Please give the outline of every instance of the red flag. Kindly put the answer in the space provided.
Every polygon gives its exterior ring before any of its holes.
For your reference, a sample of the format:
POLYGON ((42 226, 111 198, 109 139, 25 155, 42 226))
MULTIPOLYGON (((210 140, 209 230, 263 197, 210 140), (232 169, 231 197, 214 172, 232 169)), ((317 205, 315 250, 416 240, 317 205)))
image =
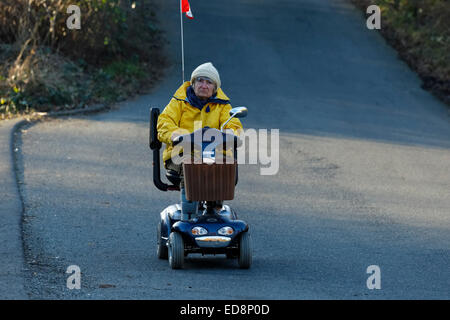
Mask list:
POLYGON ((188 0, 181 0, 181 2, 182 12, 186 14, 186 17, 190 18, 188 19, 192 19, 194 18, 192 12, 190 8, 190 4, 189 4, 188 0))

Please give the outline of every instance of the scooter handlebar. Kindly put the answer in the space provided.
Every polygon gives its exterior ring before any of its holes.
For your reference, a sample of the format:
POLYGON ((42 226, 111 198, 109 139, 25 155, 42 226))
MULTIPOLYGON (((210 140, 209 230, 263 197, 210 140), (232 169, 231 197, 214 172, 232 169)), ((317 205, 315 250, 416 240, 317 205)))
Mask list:
POLYGON ((206 128, 199 129, 189 134, 181 135, 177 136, 172 139, 172 145, 175 146, 179 144, 184 141, 187 143, 196 144, 194 145, 202 146, 203 142, 217 143, 216 147, 221 144, 226 145, 232 142, 236 147, 240 147, 242 144, 242 140, 236 135, 220 131, 214 128, 204 127, 206 128), (216 141, 217 137, 221 137, 222 140, 217 142, 216 141), (195 141, 200 139, 196 137, 201 137, 201 141, 195 141))

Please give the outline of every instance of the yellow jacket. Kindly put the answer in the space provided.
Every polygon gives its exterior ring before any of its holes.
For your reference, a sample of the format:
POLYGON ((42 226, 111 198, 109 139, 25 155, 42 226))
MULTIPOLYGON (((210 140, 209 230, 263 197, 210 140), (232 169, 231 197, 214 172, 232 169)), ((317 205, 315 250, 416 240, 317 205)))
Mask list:
MULTIPOLYGON (((200 128, 208 127, 213 128, 220 129, 221 125, 229 119, 229 113, 232 107, 229 102, 229 99, 219 87, 214 101, 208 103, 200 110, 189 103, 186 91, 191 84, 187 80, 183 85, 178 88, 171 100, 159 116, 157 124, 158 140, 166 144, 166 148, 163 153, 163 161, 170 159, 172 150, 172 143, 171 138, 174 133, 184 134, 191 133, 200 128)), ((240 119, 234 118, 229 121, 225 127, 227 129, 232 129, 237 136, 243 128, 240 119)))

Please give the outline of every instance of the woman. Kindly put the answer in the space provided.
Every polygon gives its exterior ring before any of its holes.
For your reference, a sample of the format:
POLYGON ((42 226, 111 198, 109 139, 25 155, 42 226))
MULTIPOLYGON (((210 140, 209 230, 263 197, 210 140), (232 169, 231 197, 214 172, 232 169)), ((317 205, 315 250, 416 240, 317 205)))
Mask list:
MULTIPOLYGON (((182 220, 187 220, 190 214, 195 216, 197 214, 198 204, 196 201, 188 201, 186 198, 182 168, 182 164, 176 164, 171 160, 171 156, 173 148, 172 143, 173 139, 180 135, 193 132, 198 129, 206 127, 220 129, 221 125, 229 119, 229 113, 232 108, 230 104, 229 99, 221 89, 221 82, 219 74, 216 68, 209 61, 197 67, 192 73, 191 80, 184 83, 177 90, 168 104, 158 118, 157 128, 159 141, 166 143, 166 148, 163 153, 164 168, 176 171, 181 177, 180 187, 181 193, 182 220)), ((225 129, 231 129, 237 136, 243 128, 241 123, 238 118, 234 118, 226 124, 225 129)))

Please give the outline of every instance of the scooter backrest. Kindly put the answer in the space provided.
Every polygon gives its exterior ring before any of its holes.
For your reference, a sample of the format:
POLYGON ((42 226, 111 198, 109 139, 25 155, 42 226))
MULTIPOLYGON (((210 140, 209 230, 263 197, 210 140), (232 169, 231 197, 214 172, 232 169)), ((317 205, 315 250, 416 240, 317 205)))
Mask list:
POLYGON ((151 150, 160 149, 161 149, 162 145, 162 143, 158 140, 157 129, 157 123, 160 112, 159 108, 150 108, 150 124, 149 129, 150 127, 149 138, 149 146, 151 150))

